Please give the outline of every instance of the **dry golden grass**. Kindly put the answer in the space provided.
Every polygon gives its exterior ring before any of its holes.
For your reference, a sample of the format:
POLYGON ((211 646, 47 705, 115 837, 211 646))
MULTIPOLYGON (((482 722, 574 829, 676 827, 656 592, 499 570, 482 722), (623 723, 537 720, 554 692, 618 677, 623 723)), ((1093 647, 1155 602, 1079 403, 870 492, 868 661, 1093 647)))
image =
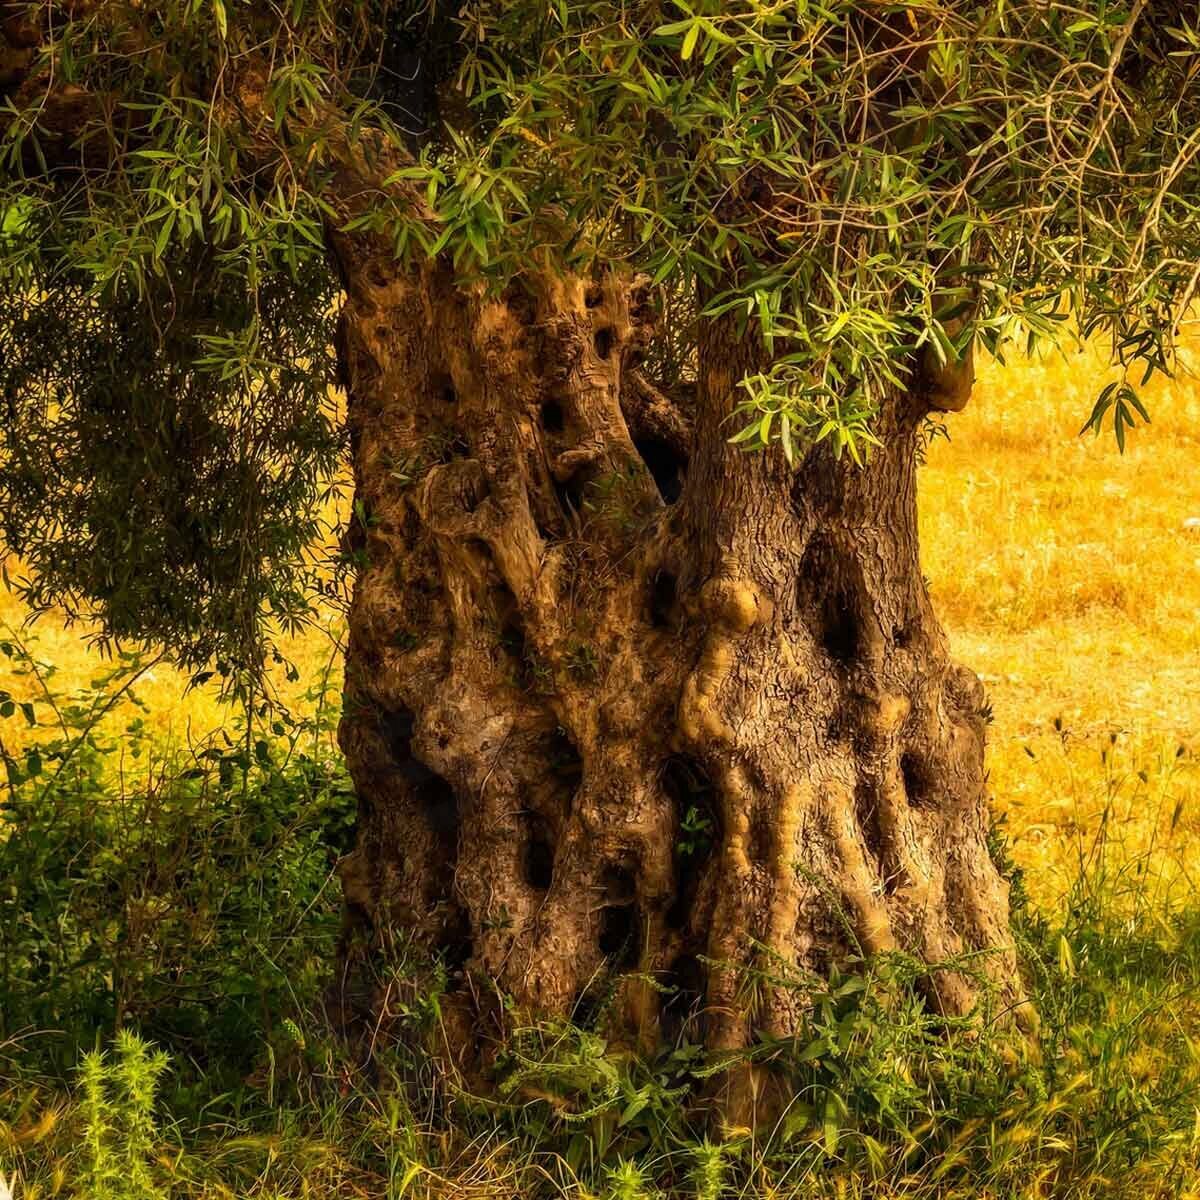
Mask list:
MULTIPOLYGON (((1136 432, 1123 458, 1109 439, 1080 439, 1076 433, 1109 371, 1091 350, 1036 362, 983 365, 971 408, 950 422, 951 441, 935 440, 923 473, 921 505, 926 572, 957 656, 981 673, 995 708, 989 764, 996 809, 1006 817, 1016 860, 1027 869, 1032 891, 1042 902, 1056 903, 1101 827, 1128 864, 1151 852, 1159 888, 1188 882, 1200 817, 1200 770, 1191 755, 1176 759, 1177 746, 1191 746, 1200 727, 1200 528, 1185 527, 1188 517, 1200 517, 1200 382, 1186 377, 1148 389, 1154 425, 1136 432)), ((186 692, 180 674, 158 665, 137 688, 163 738, 196 739, 229 722, 231 714, 210 690, 186 692)), ((46 618, 36 626, 38 658, 56 666, 59 689, 82 686, 102 665, 86 643, 86 632, 46 618)), ((287 647, 302 676, 298 685, 279 684, 284 698, 295 700, 337 652, 338 618, 329 610, 323 627, 287 647)), ((18 626, 26 616, 14 597, 0 591, 0 625, 18 626)), ((0 735, 19 738, 18 717, 0 735)), ((0 676, 0 687, 19 690, 0 676)))
POLYGON ((1034 894, 1053 902, 1076 873, 1077 855, 1097 834, 1106 804, 1110 806, 1105 835, 1123 844, 1128 860, 1154 848, 1154 866, 1167 881, 1182 882, 1199 822, 1200 773, 1191 755, 1176 759, 1177 747, 1193 745, 1200 725, 1200 530, 1184 523, 1200 514, 1200 381, 1186 376, 1150 386, 1147 397, 1154 425, 1136 431, 1121 457, 1110 437, 1075 436, 1109 373, 1099 355, 1090 350, 1035 362, 984 365, 970 409, 950 422, 951 441, 935 441, 922 481, 921 511, 925 568, 956 655, 981 673, 995 709, 989 755, 994 806, 1007 818, 1015 859, 1028 870, 1034 894))

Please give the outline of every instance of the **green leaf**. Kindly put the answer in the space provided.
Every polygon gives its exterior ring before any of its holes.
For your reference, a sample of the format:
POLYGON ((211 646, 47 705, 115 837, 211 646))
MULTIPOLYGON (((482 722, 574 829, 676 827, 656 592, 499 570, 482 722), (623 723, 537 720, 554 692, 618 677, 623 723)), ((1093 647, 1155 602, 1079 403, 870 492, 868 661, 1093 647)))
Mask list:
POLYGON ((823 1145, 826 1155, 831 1157, 836 1153, 839 1135, 839 1125, 838 1112, 833 1093, 829 1093, 826 1100, 823 1117, 823 1145))

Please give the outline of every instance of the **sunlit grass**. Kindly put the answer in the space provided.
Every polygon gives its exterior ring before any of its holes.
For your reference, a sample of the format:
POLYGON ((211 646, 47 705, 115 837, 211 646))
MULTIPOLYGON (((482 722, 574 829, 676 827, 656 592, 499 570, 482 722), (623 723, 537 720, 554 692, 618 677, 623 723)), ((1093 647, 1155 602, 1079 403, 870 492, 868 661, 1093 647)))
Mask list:
POLYGON ((1027 869, 1031 889, 1042 902, 1058 902, 1100 825, 1130 862, 1153 849, 1155 870, 1177 884, 1185 870, 1195 876, 1200 772, 1190 752, 1200 723, 1200 530, 1187 520, 1200 515, 1200 383, 1188 375, 1151 384, 1146 394, 1154 424, 1135 432, 1121 456, 1111 439, 1076 436, 1109 372, 1098 353, 1090 351, 1003 366, 985 362, 970 409, 949 423, 950 441, 935 440, 922 478, 921 507, 924 562, 937 607, 957 657, 981 673, 995 711, 988 752, 994 805, 1006 819, 1016 861, 1027 869))

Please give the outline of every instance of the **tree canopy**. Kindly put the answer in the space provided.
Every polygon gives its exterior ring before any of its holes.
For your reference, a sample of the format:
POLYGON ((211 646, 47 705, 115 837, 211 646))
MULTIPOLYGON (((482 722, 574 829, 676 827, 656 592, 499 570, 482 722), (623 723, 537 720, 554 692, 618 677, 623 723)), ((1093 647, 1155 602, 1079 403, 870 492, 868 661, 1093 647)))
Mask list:
POLYGON ((304 619, 321 494, 340 454, 334 337, 340 281, 328 250, 330 233, 386 239, 400 259, 448 255, 466 284, 494 288, 525 272, 641 272, 655 283, 664 312, 651 362, 665 388, 686 378, 702 322, 729 312, 758 325, 770 365, 744 381, 730 435, 798 460, 815 441, 856 457, 869 453, 876 407, 926 364, 957 360, 977 341, 989 350, 1083 335, 1105 337, 1127 376, 1100 396, 1088 424, 1112 423, 1119 442, 1142 411, 1135 385, 1172 364, 1174 331, 1199 282, 1200 18, 1165 0, 1080 4, 1051 0, 825 0, 276 0, 44 0, 3 4, 0 50, 0 403, 0 516, 5 542, 26 561, 30 602, 99 610, 108 637, 162 640, 196 669, 213 659, 252 672, 269 652, 271 628, 304 619))

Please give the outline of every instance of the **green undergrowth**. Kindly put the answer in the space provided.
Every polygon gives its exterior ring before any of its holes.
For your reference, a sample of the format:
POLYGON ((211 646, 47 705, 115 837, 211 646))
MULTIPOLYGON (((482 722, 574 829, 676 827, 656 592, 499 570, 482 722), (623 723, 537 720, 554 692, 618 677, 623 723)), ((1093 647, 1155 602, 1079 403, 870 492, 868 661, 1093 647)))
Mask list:
POLYGON ((794 989, 810 1006, 795 1038, 755 1045, 746 1055, 780 1090, 770 1118, 753 1129, 720 1124, 704 1101, 747 1062, 714 1059, 698 1048, 700 1014, 679 1022, 675 1041, 647 1059, 611 1038, 602 1001, 584 1024, 527 1025, 510 1011, 495 1049, 495 1088, 480 1096, 433 1066, 447 1012, 447 970, 400 951, 375 966, 393 1019, 352 1042, 335 1037, 323 997, 335 979, 341 911, 334 867, 350 836, 354 800, 333 740, 336 713, 319 685, 304 721, 264 710, 216 741, 167 751, 154 743, 137 702, 138 659, 123 659, 87 692, 63 697, 26 647, 5 642, 11 670, 45 684, 30 711, 0 695, 0 718, 37 731, 20 752, 4 751, 7 790, 0 813, 0 1170, 18 1200, 55 1196, 110 1200, 456 1197, 603 1200, 829 1197, 1185 1197, 1200 1183, 1200 904, 1129 905, 1129 886, 1149 872, 1114 870, 1101 841, 1088 849, 1068 904, 1053 913, 1032 909, 1014 872, 1014 925, 1040 1027, 1028 1040, 997 1010, 971 1022, 945 1022, 925 1007, 929 969, 899 954, 860 960, 822 980, 798 976, 763 952, 741 983, 747 1002, 766 986, 794 989))

